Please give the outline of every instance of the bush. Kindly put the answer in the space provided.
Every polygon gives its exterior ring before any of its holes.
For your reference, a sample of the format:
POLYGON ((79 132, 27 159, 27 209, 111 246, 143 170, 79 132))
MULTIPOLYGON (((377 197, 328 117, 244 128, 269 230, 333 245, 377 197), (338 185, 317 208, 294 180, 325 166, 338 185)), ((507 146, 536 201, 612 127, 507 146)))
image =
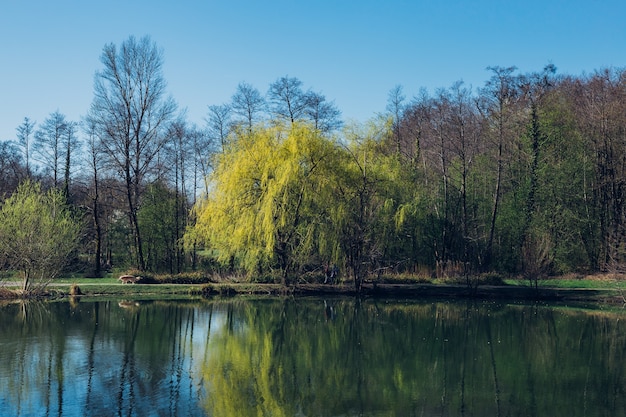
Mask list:
POLYGON ((160 274, 153 277, 153 283, 183 284, 191 284, 195 285, 200 284, 205 284, 213 282, 212 278, 208 276, 201 272, 184 272, 177 274, 160 274))
MULTIPOLYGON (((469 276, 469 283, 472 287, 476 287, 482 285, 506 285, 501 275, 497 273, 490 272, 488 273, 478 274, 469 276)), ((466 285, 468 284, 468 278, 461 276, 455 276, 453 277, 449 277, 441 280, 441 282, 445 284, 466 285)))
POLYGON ((396 274, 389 274, 381 275, 379 280, 376 282, 387 284, 411 284, 432 283, 431 278, 423 275, 415 275, 404 273, 400 273, 396 274))
POLYGON ((200 294, 204 297, 210 297, 216 295, 228 297, 233 296, 237 294, 237 290, 229 285, 220 285, 206 284, 201 287, 200 294))

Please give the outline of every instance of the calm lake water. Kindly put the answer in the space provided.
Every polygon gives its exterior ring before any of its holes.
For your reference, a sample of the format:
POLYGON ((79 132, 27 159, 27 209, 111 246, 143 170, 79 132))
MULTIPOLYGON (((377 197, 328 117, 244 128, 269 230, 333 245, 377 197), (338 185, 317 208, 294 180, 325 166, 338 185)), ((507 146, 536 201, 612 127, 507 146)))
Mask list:
POLYGON ((626 312, 590 310, 542 305, 522 305, 472 301, 454 302, 329 299, 306 299, 207 301, 93 301, 41 303, 15 303, 0 305, 0 415, 15 416, 496 416, 625 416, 626 410, 626 312))

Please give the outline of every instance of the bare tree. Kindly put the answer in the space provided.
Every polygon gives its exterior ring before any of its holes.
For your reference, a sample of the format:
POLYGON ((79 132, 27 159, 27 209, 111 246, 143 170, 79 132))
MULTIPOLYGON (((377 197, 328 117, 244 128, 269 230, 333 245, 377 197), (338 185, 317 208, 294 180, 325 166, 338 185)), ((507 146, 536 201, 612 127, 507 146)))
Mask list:
POLYGON ((34 130, 36 123, 32 121, 27 117, 25 117, 23 123, 17 127, 17 133, 18 145, 22 148, 23 152, 26 170, 26 176, 30 178, 32 174, 30 162, 32 141, 33 140, 34 130))
POLYGON ((519 115, 519 105, 521 94, 519 87, 519 78, 514 75, 516 67, 488 67, 494 73, 481 91, 481 98, 479 102, 479 107, 486 122, 487 134, 490 138, 496 163, 495 182, 493 192, 493 198, 485 256, 485 267, 491 262, 495 235, 496 221, 499 214, 502 195, 502 187, 507 151, 507 147, 510 147, 517 128, 519 124, 517 119, 519 115))
POLYGON ((89 117, 96 123, 105 153, 125 183, 127 204, 127 212, 133 235, 136 267, 141 270, 145 269, 141 236, 137 217, 137 213, 141 200, 142 187, 156 157, 167 139, 166 131, 168 123, 173 117, 176 107, 174 100, 166 96, 166 83, 162 73, 163 53, 150 38, 146 36, 138 40, 131 36, 121 44, 119 49, 113 44, 109 44, 104 47, 101 59, 104 68, 95 74, 94 95, 89 117))
POLYGON ((170 140, 167 147, 173 170, 172 174, 174 182, 174 202, 175 206, 174 217, 174 227, 173 246, 176 248, 173 255, 174 261, 174 267, 176 272, 181 272, 184 262, 184 252, 182 247, 179 242, 187 225, 188 215, 190 208, 190 192, 195 193, 195 188, 192 192, 188 187, 188 174, 195 174, 194 166, 188 162, 195 156, 194 140, 194 136, 197 129, 193 126, 189 126, 183 118, 180 118, 171 124, 168 133, 170 140))
POLYGON ((307 96, 307 107, 305 110, 305 114, 311 121, 315 129, 319 130, 326 133, 340 128, 343 124, 340 118, 341 114, 340 110, 332 102, 328 102, 324 96, 320 93, 310 92, 307 96))
POLYGON ((67 122, 64 137, 65 156, 64 173, 64 194, 69 202, 70 196, 70 185, 72 173, 74 155, 80 149, 80 143, 76 134, 78 124, 71 121, 67 122))
POLYGON ((587 215, 597 222, 597 232, 587 229, 585 239, 592 240, 594 233, 598 235, 599 243, 595 254, 589 256, 601 271, 621 272, 626 271, 626 203, 624 199, 626 192, 626 142, 624 134, 626 130, 626 103, 624 99, 626 90, 626 70, 603 69, 575 83, 574 92, 576 119, 580 129, 587 139, 595 167, 595 178, 590 179, 592 189, 586 199, 596 208, 587 215))
POLYGON ((462 81, 454 83, 450 91, 450 114, 448 119, 450 135, 450 156, 457 162, 451 166, 451 170, 458 173, 452 177, 457 178, 455 186, 460 202, 460 214, 453 217, 460 217, 461 223, 460 228, 462 235, 462 253, 460 257, 463 273, 467 284, 470 285, 469 269, 471 248, 477 237, 472 235, 470 228, 472 216, 468 207, 469 193, 469 179, 475 156, 478 152, 478 145, 481 134, 479 117, 470 88, 466 88, 462 81))
POLYGON ((206 120, 209 137, 215 142, 219 142, 223 151, 226 143, 228 134, 230 130, 232 110, 231 106, 225 104, 220 105, 212 105, 208 107, 208 113, 206 120))
POLYGON ((102 168, 102 148, 98 137, 97 124, 92 120, 87 118, 82 126, 86 135, 86 151, 87 165, 91 171, 90 185, 88 189, 90 193, 89 198, 90 202, 89 207, 91 213, 95 235, 94 238, 94 247, 93 272, 95 277, 100 277, 102 266, 103 227, 101 216, 100 179, 102 168))
POLYGON ((0 202, 6 196, 10 195, 17 187, 20 181, 24 176, 25 172, 25 168, 22 161, 22 156, 16 144, 12 141, 0 141, 0 202))
POLYGON ((404 110, 405 105, 404 104, 406 97, 403 92, 403 88, 401 85, 397 85, 389 91, 388 95, 387 110, 391 115, 393 119, 393 131, 396 147, 396 153, 400 154, 402 139, 400 125, 401 127, 401 120, 404 110))
MULTIPOLYGON (((425 88, 420 90, 419 94, 412 99, 411 103, 404 107, 402 119, 400 121, 400 130, 401 146, 405 155, 415 166, 421 165, 424 170, 426 166, 425 154, 422 152, 424 137, 428 134, 433 104, 433 100, 429 95, 425 88)), ((426 177, 426 185, 428 181, 426 177)))
POLYGON ((285 76, 280 78, 270 85, 267 95, 271 113, 276 117, 287 121, 293 123, 297 120, 302 120, 309 105, 309 94, 301 89, 302 83, 298 78, 285 76))
MULTIPOLYGON (((196 203, 200 188, 199 182, 202 181, 202 186, 201 191, 205 196, 209 194, 209 174, 212 169, 212 164, 213 156, 217 151, 217 146, 214 140, 205 131, 194 126, 187 133, 189 141, 193 149, 193 156, 192 187, 190 195, 191 201, 190 201, 192 208, 196 203)), ((191 253, 191 266, 194 271, 197 267, 197 261, 196 242, 193 241, 191 253)), ((193 217, 195 214, 193 209, 189 213, 192 217, 191 222, 196 221, 193 217)))
POLYGON ((67 124, 65 116, 58 111, 54 111, 43 123, 35 133, 33 147, 34 154, 43 167, 44 171, 51 173, 54 187, 58 187, 63 155, 63 138, 65 135, 67 124))
POLYGON ((235 93, 232 97, 232 102, 231 106, 232 110, 236 116, 239 116, 239 121, 245 123, 247 126, 249 131, 251 131, 254 124, 259 118, 260 114, 264 111, 265 105, 265 100, 259 91, 255 87, 245 82, 239 84, 235 93))

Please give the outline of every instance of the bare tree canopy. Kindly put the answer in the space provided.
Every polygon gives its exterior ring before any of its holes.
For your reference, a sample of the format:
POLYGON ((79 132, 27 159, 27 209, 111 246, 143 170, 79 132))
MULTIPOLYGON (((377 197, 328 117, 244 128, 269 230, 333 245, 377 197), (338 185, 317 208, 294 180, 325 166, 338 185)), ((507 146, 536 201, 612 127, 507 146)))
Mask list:
POLYGON ((302 81, 297 78, 285 76, 278 79, 270 85, 267 95, 270 113, 278 120, 283 120, 289 123, 293 123, 297 121, 306 121, 312 123, 314 128, 324 132, 328 132, 339 128, 342 124, 340 117, 341 113, 333 103, 327 101, 324 95, 309 90, 305 91, 302 87, 302 81))
POLYGON ((340 117, 342 112, 336 107, 334 103, 326 100, 325 96, 320 93, 310 92, 307 98, 308 105, 305 111, 306 115, 311 121, 314 127, 315 128, 323 132, 329 132, 340 128, 343 124, 343 123, 340 117))
POLYGON ((208 114, 206 118, 208 136, 212 141, 220 143, 222 150, 224 149, 229 131, 231 127, 231 122, 232 110, 231 105, 223 104, 221 105, 214 105, 208 106, 208 114))
POLYGON ((76 122, 68 121, 65 116, 57 110, 49 115, 34 134, 33 155, 45 171, 52 174, 52 185, 59 188, 62 174, 64 179, 63 188, 66 196, 69 196, 69 187, 72 168, 72 157, 75 151, 78 151, 80 145, 76 133, 76 122))
POLYGON ((242 82, 237 86, 237 90, 233 95, 231 109, 238 118, 238 122, 246 124, 249 130, 251 130, 254 123, 258 120, 259 116, 263 111, 265 106, 265 101, 259 90, 246 82, 242 82))
POLYGON ((280 78, 270 85, 268 92, 268 101, 270 106, 270 110, 274 116, 280 119, 284 119, 292 123, 303 118, 308 105, 308 93, 302 90, 302 82, 298 78, 285 76, 280 78))
POLYGON ((134 233, 135 253, 138 268, 143 269, 145 264, 143 258, 141 239, 136 216, 140 201, 141 185, 148 174, 155 158, 167 139, 166 129, 176 110, 174 100, 166 96, 166 83, 162 73, 163 53, 149 37, 144 37, 138 40, 131 36, 118 48, 113 44, 105 45, 100 59, 104 68, 95 74, 94 97, 89 116, 95 123, 106 154, 125 182, 130 223, 134 233))
POLYGON ((31 149, 32 145, 31 141, 33 140, 34 130, 36 122, 32 121, 27 117, 25 117, 23 123, 17 127, 17 133, 18 145, 22 148, 25 162, 26 172, 27 177, 31 177, 31 167, 30 160, 32 151, 31 149))

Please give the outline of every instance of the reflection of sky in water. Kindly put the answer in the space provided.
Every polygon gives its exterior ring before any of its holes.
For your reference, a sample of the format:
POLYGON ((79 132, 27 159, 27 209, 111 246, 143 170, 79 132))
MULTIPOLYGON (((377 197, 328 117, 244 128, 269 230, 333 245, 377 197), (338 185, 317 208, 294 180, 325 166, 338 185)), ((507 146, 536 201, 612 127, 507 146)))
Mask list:
POLYGON ((257 415, 459 415, 462 406, 467 415, 525 415, 530 403, 533 415, 570 416, 585 408, 587 415, 621 415, 626 406, 626 399, 612 394, 626 391, 626 322, 621 311, 607 315, 545 307, 491 303, 398 303, 341 299, 324 304, 321 300, 292 300, 215 302, 149 302, 122 308, 115 302, 81 302, 71 309, 66 302, 31 306, 26 319, 18 306, 0 306, 0 416, 200 416, 213 409, 215 417, 257 415))
MULTIPOLYGON (((97 326, 93 323, 87 328, 75 329, 71 317, 57 317, 40 328, 40 336, 14 334, 11 338, 3 332, 0 336, 0 416, 38 416, 49 415, 86 416, 133 415, 137 416, 168 415, 203 415, 200 405, 203 392, 198 380, 201 362, 206 358, 209 332, 219 332, 224 323, 224 313, 214 310, 211 317, 207 311, 195 309, 192 316, 182 315, 178 336, 174 338, 161 339, 163 346, 156 350, 128 339, 126 333, 109 327, 112 323, 103 319, 97 326)), ((163 323, 144 321, 140 318, 137 328, 140 333, 159 332, 163 323)), ((128 320, 131 313, 124 311, 122 316, 113 309, 117 319, 128 320)), ((81 308, 90 304, 82 303, 81 308)))

